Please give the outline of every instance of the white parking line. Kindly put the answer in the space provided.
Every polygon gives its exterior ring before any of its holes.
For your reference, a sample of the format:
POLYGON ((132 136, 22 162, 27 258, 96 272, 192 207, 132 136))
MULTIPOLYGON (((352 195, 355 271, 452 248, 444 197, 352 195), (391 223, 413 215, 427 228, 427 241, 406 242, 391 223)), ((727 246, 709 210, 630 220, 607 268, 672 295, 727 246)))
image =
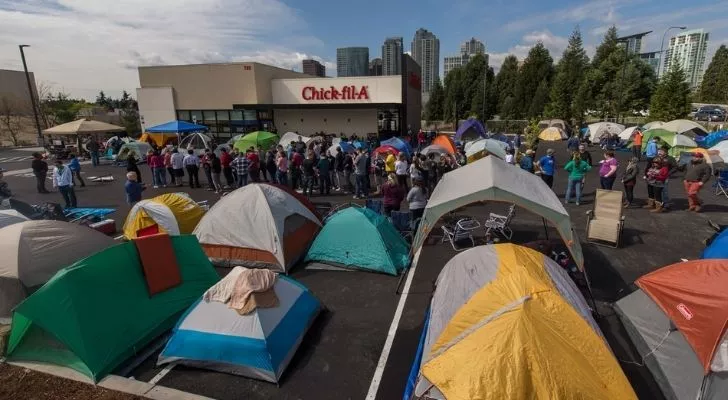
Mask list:
POLYGON ((393 342, 396 335, 403 311, 414 275, 416 271, 417 263, 420 255, 421 249, 414 256, 412 266, 409 270, 407 278, 391 324, 388 333, 383 349, 381 354, 373 377, 365 400, 375 400, 384 370, 386 366, 393 342))
POLYGON ((33 157, 25 156, 22 156, 18 157, 6 157, 0 158, 0 163, 18 162, 22 161, 31 160, 32 158, 33 157))
POLYGON ((175 363, 171 363, 167 365, 158 373, 158 374, 151 379, 148 383, 155 385, 174 368, 176 364, 175 363))

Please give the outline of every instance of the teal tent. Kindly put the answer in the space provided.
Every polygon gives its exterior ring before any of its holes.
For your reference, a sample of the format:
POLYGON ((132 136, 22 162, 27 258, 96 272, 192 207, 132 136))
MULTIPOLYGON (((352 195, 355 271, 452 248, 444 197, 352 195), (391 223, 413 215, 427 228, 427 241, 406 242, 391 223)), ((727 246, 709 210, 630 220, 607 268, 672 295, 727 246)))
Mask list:
POLYGON ((406 267, 409 261, 409 246, 389 220, 385 217, 367 208, 350 207, 337 212, 326 221, 324 226, 314 241, 304 261, 346 268, 359 269, 396 275, 406 267))

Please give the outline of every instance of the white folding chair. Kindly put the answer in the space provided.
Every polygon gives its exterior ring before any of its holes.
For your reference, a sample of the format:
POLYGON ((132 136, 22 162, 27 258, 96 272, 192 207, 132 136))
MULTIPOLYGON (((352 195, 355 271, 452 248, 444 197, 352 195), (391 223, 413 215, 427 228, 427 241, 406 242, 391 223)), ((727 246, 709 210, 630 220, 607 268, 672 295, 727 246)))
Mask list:
POLYGON ((513 233, 509 226, 512 220, 515 215, 515 204, 513 204, 509 207, 507 215, 501 215, 490 212, 488 220, 485 221, 484 225, 486 229, 486 236, 490 234, 494 230, 508 240, 511 240, 513 233))
POLYGON ((447 239, 455 251, 461 251, 467 249, 458 247, 456 243, 462 240, 468 239, 471 243, 470 247, 474 247, 475 243, 474 239, 472 235, 472 230, 465 230, 460 227, 459 224, 462 221, 457 221, 459 222, 452 227, 446 225, 442 225, 443 235, 441 243, 444 243, 447 239))

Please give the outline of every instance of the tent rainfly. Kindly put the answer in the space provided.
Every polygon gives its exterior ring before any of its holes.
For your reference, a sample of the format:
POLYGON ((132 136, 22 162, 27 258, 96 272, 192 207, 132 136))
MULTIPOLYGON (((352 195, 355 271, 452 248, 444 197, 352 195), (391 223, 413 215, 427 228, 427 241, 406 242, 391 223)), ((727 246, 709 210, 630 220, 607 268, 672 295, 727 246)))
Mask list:
POLYGON ((140 201, 134 205, 127 216, 123 229, 125 238, 130 240, 140 236, 161 233, 165 233, 175 236, 182 234, 191 234, 206 211, 185 193, 168 193, 149 199, 140 201))
POLYGON ((558 141, 567 139, 566 132, 556 127, 549 127, 540 132, 538 138, 545 141, 558 141))
POLYGON ((462 123, 458 128, 455 134, 454 139, 461 142, 476 140, 482 138, 487 138, 486 130, 482 123, 478 120, 474 118, 469 118, 462 123))
POLYGON ((588 131, 590 135, 590 139, 593 144, 599 143, 602 138, 606 135, 618 135, 626 129, 624 125, 608 122, 597 122, 599 123, 590 124, 588 127, 588 131))
POLYGON ((448 153, 453 154, 453 155, 457 153, 457 149, 454 142, 450 136, 445 134, 440 134, 442 135, 438 135, 433 139, 432 144, 440 146, 448 151, 448 153))
POLYGON ((691 138, 697 136, 705 136, 708 134, 705 128, 701 125, 693 121, 687 120, 673 120, 662 125, 658 127, 662 129, 680 134, 684 134, 690 136, 691 138))
POLYGON ((380 143, 381 146, 391 146, 395 148, 400 152, 404 152, 408 156, 412 154, 412 150, 409 144, 403 140, 397 137, 392 137, 392 138, 385 140, 380 143))
POLYGON ((126 130, 123 127, 98 121, 83 119, 78 120, 59 125, 43 130, 43 134, 48 135, 73 135, 94 134, 114 132, 122 132, 126 130))
POLYGON ((21 222, 27 221, 30 219, 24 215, 13 209, 9 209, 5 210, 0 210, 0 229, 10 225, 21 222))
POLYGON ((422 358, 414 386, 409 388, 409 399, 528 399, 593 400, 636 399, 634 392, 610 349, 579 290, 564 270, 550 258, 534 250, 512 244, 499 244, 471 248, 453 257, 445 266, 438 277, 430 306, 429 319, 422 347, 422 358))
POLYGON ((554 226, 567 246, 576 265, 582 270, 584 269, 584 260, 579 240, 572 226, 570 216, 556 196, 537 175, 531 174, 519 168, 515 168, 496 157, 487 157, 445 174, 434 190, 429 200, 412 245, 412 252, 415 256, 415 263, 424 241, 439 219, 448 212, 479 201, 491 201, 513 203, 543 218, 554 226), (469 182, 465 186, 462 182, 469 182))

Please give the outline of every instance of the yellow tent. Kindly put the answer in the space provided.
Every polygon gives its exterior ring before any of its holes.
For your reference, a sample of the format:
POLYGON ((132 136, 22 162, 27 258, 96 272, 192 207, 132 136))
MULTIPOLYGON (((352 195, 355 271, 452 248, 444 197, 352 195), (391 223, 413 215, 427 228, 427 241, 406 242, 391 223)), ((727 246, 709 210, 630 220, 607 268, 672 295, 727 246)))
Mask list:
POLYGON ((552 141, 557 141, 564 140, 565 136, 562 130, 556 127, 550 127, 543 130, 539 135, 539 140, 552 141))
POLYGON ((206 211, 185 193, 168 193, 147 200, 143 200, 134 205, 127 217, 123 229, 125 238, 129 240, 142 236, 158 233, 167 233, 171 235, 191 234, 206 211))
POLYGON ((156 133, 144 132, 139 139, 139 141, 146 142, 151 144, 155 144, 159 147, 165 146, 170 142, 176 141, 178 139, 178 135, 175 133, 156 133))
POLYGON ((420 372, 426 391, 431 397, 451 400, 466 399, 529 399, 592 400, 637 399, 635 394, 588 311, 578 291, 560 267, 539 253, 519 246, 506 245, 480 246, 459 254, 448 263, 438 279, 438 290, 448 291, 439 295, 446 304, 437 307, 438 294, 434 295, 428 335, 433 334, 432 345, 423 355, 420 372), (463 294, 469 291, 464 279, 487 281, 469 297, 463 294), (448 320, 448 303, 462 304, 448 320), (445 320, 449 321, 440 328, 436 325, 445 320))

